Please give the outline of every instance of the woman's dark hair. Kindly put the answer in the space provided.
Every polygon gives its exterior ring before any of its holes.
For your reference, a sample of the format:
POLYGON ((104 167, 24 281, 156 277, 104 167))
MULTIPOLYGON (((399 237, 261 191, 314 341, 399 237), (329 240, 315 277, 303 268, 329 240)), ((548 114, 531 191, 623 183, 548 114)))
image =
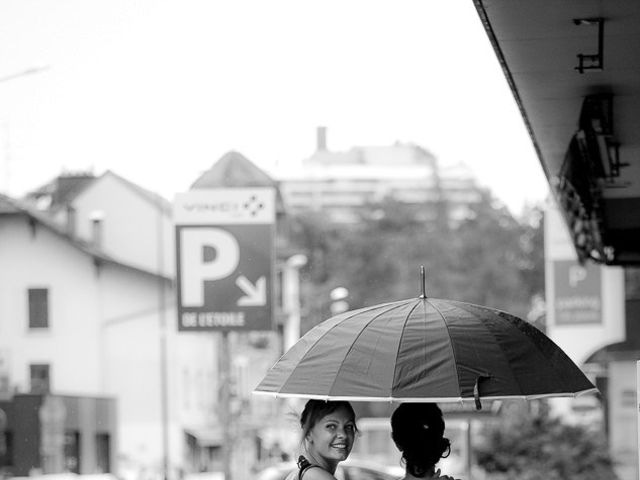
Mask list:
POLYGON ((442 411, 435 403, 402 403, 393 413, 391 418, 392 438, 400 451, 408 472, 415 477, 421 477, 428 473, 440 459, 448 456, 450 452, 450 441, 443 436, 445 427, 442 411))
POLYGON ((346 401, 329 401, 310 399, 307 402, 300 417, 300 423, 302 430, 302 438, 304 439, 319 420, 325 416, 341 408, 345 408, 355 423, 356 415, 350 403, 346 401))

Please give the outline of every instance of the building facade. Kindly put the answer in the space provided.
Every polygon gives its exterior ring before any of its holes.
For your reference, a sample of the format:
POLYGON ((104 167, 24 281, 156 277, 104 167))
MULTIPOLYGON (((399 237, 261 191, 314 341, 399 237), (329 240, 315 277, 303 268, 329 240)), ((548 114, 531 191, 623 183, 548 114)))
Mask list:
POLYGON ((478 188, 469 170, 462 164, 441 168, 434 155, 420 146, 400 143, 388 146, 354 147, 347 151, 328 151, 326 143, 326 129, 319 126, 316 152, 297 165, 280 168, 273 172, 288 210, 293 213, 308 211, 324 211, 333 221, 349 223, 357 221, 358 215, 366 207, 378 204, 388 199, 411 205, 420 206, 426 213, 446 203, 449 218, 453 221, 465 217, 467 206, 479 200, 478 188))
POLYGON ((637 275, 634 292, 626 268, 579 261, 567 227, 555 203, 550 200, 545 213, 545 277, 547 308, 547 333, 588 376, 601 392, 599 396, 586 396, 573 399, 555 399, 554 406, 565 419, 595 428, 602 428, 607 434, 617 474, 621 480, 637 479, 638 463, 636 384, 636 363, 640 355, 640 344, 636 327, 639 301, 637 275))
POLYGON ((111 398, 102 398, 52 395, 44 393, 32 393, 28 394, 16 394, 11 398, 0 400, 0 472, 3 477, 24 476, 55 473, 63 471, 78 474, 89 472, 106 473, 112 472, 117 450, 117 422, 116 401, 111 398))
MULTIPOLYGON (((114 399, 117 416, 117 438, 112 441, 118 450, 111 457, 111 471, 127 478, 160 477, 166 468, 170 477, 181 472, 212 470, 219 462, 220 439, 211 438, 217 427, 217 349, 215 337, 177 334, 176 324, 171 210, 168 203, 111 172, 92 179, 83 178, 74 184, 73 179, 63 178, 23 201, 0 197, 0 263, 0 384, 6 397, 21 394, 37 393, 81 397, 104 397, 114 399), (67 195, 59 195, 66 185, 67 195)), ((81 463, 81 473, 94 473, 92 463, 81 463)))

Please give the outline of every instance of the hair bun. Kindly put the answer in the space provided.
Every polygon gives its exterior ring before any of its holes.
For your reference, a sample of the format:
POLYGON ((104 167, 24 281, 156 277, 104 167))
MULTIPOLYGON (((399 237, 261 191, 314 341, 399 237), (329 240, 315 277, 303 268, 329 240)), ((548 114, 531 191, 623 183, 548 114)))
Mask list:
POLYGON ((402 403, 393 413, 391 418, 392 438, 401 452, 408 472, 413 475, 419 477, 423 476, 442 458, 448 456, 450 449, 450 441, 443 436, 445 427, 442 412, 436 404, 430 403, 402 403))

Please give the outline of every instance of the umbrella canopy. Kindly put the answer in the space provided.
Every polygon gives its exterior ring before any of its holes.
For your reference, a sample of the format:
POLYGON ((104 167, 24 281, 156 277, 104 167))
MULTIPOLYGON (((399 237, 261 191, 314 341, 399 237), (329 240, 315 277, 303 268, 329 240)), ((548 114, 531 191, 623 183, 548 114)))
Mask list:
POLYGON ((537 398, 556 396, 572 396, 597 390, 584 374, 555 343, 532 325, 506 312, 473 304, 449 300, 420 297, 346 312, 326 320, 305 334, 267 373, 254 392, 278 396, 360 401, 460 402, 474 399, 480 409, 480 399, 537 398))

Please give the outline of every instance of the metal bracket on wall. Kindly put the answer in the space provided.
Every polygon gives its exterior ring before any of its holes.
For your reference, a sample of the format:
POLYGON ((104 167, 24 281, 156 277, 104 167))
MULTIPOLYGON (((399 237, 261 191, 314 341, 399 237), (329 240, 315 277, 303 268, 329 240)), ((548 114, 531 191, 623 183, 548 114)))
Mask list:
POLYGON ((621 162, 620 157, 619 151, 620 143, 615 141, 607 141, 606 145, 608 152, 609 166, 609 170, 610 174, 608 180, 611 181, 615 178, 620 176, 620 169, 631 165, 625 162, 621 162))
POLYGON ((573 19, 573 23, 577 26, 598 26, 598 54, 577 54, 579 62, 578 66, 574 68, 582 74, 586 70, 603 70, 603 54, 604 32, 604 18, 600 17, 595 17, 591 18, 579 18, 573 19))

